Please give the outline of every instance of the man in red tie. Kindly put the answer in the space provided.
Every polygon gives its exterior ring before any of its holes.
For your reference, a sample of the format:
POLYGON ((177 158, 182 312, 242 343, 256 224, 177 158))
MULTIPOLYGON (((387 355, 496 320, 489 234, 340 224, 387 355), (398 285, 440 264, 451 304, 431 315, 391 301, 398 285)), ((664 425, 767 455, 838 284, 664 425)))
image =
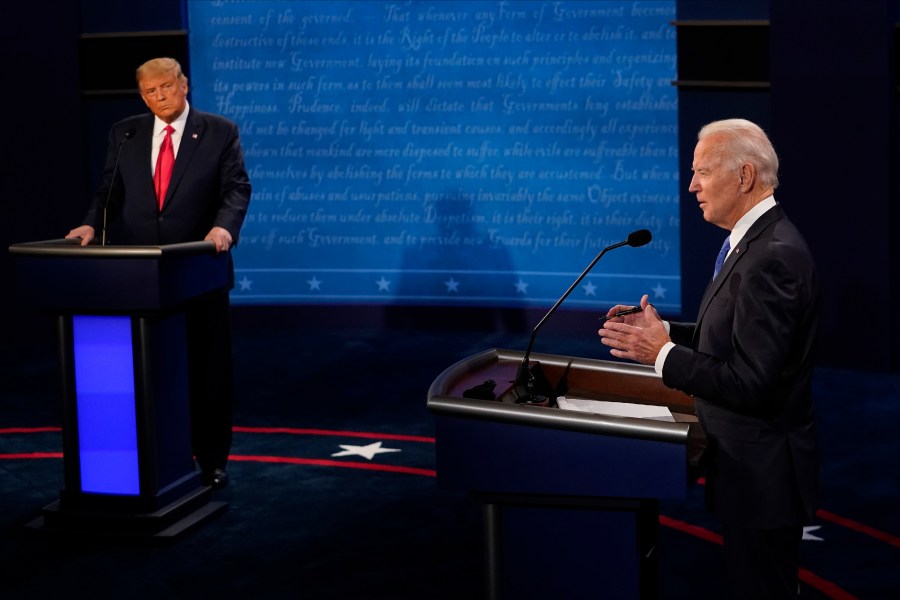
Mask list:
MULTIPOLYGON (((238 240, 252 191, 245 167, 236 124, 225 118, 193 109, 187 101, 188 81, 176 59, 158 57, 143 64, 136 71, 139 92, 150 113, 126 118, 112 126, 103 178, 81 226, 69 231, 66 238, 80 238, 82 246, 91 243, 108 218, 110 243, 126 245, 159 245, 205 240, 213 241, 218 252, 228 251, 238 240)), ((191 380, 192 443, 205 482, 219 489, 229 481, 225 469, 231 441, 233 395, 228 291, 203 298, 187 311, 188 355, 191 380)))

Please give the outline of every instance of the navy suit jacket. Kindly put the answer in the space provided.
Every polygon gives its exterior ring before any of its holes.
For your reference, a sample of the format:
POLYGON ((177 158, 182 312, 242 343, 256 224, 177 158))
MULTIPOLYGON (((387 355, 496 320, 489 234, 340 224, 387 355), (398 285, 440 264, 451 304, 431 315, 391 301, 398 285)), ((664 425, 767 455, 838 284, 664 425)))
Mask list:
POLYGON ((758 218, 728 258, 720 274, 710 284, 702 300, 696 324, 671 323, 671 338, 676 343, 663 366, 663 382, 695 397, 698 417, 708 439, 706 485, 708 507, 723 521, 753 528, 794 527, 812 519, 818 502, 818 457, 811 392, 815 347, 821 311, 821 294, 812 256, 801 235, 778 204, 758 218))
POLYGON ((251 188, 244 164, 237 126, 231 121, 219 116, 201 112, 190 107, 163 207, 159 210, 154 189, 151 157, 154 116, 150 113, 127 118, 113 125, 110 131, 108 149, 102 182, 93 200, 83 223, 93 226, 99 237, 103 219, 103 206, 111 185, 112 191, 107 218, 110 243, 130 245, 160 245, 202 240, 215 225, 228 230, 236 245, 250 199, 251 188), (120 146, 121 150, 115 182, 111 179, 120 146), (125 139, 126 132, 133 129, 135 134, 129 139, 125 139))

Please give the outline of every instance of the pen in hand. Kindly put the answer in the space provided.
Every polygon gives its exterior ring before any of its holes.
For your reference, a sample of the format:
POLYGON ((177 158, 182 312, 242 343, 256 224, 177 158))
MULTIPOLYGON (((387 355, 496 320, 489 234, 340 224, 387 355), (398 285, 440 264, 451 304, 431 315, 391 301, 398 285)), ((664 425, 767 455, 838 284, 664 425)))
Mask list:
POLYGON ((606 321, 616 317, 627 316, 625 315, 635 314, 643 311, 643 308, 639 306, 636 306, 629 309, 619 311, 610 316, 604 316, 600 317, 600 322, 606 322, 606 321))

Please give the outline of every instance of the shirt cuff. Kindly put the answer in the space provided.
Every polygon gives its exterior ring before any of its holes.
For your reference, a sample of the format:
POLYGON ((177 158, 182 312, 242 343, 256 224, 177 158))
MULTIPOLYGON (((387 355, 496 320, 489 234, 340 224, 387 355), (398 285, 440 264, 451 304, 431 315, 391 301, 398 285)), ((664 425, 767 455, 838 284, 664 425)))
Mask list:
POLYGON ((665 344, 660 351, 655 362, 654 368, 657 374, 661 376, 663 375, 663 367, 666 359, 670 351, 675 347, 674 343, 670 341, 665 344))

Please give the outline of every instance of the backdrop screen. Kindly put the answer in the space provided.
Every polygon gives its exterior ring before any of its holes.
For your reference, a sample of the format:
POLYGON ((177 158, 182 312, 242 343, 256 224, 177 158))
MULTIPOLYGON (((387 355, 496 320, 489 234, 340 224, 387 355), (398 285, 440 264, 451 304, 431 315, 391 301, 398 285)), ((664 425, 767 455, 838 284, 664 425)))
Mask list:
POLYGON ((189 7, 192 105, 231 118, 239 125, 254 195, 235 255, 237 284, 232 297, 236 303, 356 303, 467 305, 514 307, 549 305, 558 298, 601 250, 643 227, 652 231, 653 242, 641 248, 623 247, 607 254, 566 303, 605 309, 615 302, 636 302, 644 292, 660 308, 680 312, 677 140, 676 60, 673 1, 616 2, 336 1, 321 2, 190 0, 189 7))

